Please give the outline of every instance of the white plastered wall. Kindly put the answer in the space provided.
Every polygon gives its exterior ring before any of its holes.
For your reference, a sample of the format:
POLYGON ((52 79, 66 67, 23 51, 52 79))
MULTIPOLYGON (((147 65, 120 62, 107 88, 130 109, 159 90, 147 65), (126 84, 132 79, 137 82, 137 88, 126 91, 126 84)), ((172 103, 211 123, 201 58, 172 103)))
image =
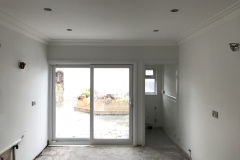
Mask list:
POLYGON ((179 145, 187 152, 190 148, 192 151, 192 158, 195 160, 239 160, 240 154, 239 150, 240 146, 240 141, 239 137, 240 133, 240 78, 240 52, 233 52, 230 50, 229 43, 240 42, 240 17, 232 18, 233 16, 229 15, 231 20, 221 24, 220 26, 210 29, 208 32, 200 34, 180 44, 179 63, 179 131, 180 141, 179 145), (219 117, 218 119, 212 118, 212 110, 218 111, 219 117))
POLYGON ((20 138, 25 134, 23 141, 19 144, 19 148, 16 152, 16 159, 23 160, 31 160, 40 153, 47 144, 47 128, 48 126, 47 119, 48 100, 47 96, 48 90, 48 74, 47 55, 46 57, 47 49, 46 45, 31 39, 10 29, 0 26, 0 41, 1 45, 0 50, 0 152, 20 138), (18 68, 19 61, 23 61, 27 64, 24 70, 18 68), (31 101, 36 101, 36 106, 31 106, 31 101))
POLYGON ((176 143, 178 143, 178 135, 177 130, 178 132, 178 108, 177 89, 177 78, 178 65, 176 64, 165 64, 163 67, 163 89, 165 93, 165 94, 161 95, 163 96, 163 128, 166 134, 176 143))

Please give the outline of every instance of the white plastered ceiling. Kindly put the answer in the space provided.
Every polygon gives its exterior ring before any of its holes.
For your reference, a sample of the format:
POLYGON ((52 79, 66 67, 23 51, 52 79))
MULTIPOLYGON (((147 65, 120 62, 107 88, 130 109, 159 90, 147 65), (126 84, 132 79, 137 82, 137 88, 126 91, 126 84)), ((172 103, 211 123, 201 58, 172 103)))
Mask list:
MULTIPOLYGON (((25 25, 46 37, 50 40, 91 40, 120 41, 174 41, 190 31, 223 11, 227 8, 232 7, 236 4, 240 5, 237 0, 0 0, 0 8, 1 12, 15 20, 25 25), (52 12, 47 12, 42 9, 46 7, 52 8, 52 12), (180 10, 178 13, 173 13, 169 10, 176 8, 180 10), (67 27, 74 30, 71 32, 66 31, 67 27), (153 32, 153 30, 160 30, 157 32, 153 32)), ((0 16, 1 19, 6 17, 0 16)))

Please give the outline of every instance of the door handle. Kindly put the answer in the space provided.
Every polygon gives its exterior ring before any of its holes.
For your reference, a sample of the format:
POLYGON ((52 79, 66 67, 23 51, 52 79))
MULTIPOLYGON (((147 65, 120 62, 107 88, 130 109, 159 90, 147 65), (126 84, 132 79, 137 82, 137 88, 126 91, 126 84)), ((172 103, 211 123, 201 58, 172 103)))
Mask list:
POLYGON ((129 107, 133 107, 132 102, 132 98, 129 98, 129 107))

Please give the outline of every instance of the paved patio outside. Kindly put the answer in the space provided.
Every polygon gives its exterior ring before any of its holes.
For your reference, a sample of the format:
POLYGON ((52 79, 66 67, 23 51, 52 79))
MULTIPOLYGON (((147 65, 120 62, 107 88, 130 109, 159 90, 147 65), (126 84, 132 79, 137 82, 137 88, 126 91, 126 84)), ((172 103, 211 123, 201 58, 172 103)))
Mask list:
MULTIPOLYGON (((90 114, 79 111, 74 110, 74 106, 76 105, 76 101, 66 101, 61 105, 57 105, 56 110, 56 137, 59 138, 90 138, 90 114)), ((94 138, 97 139, 128 139, 129 137, 129 115, 94 115, 94 138)))

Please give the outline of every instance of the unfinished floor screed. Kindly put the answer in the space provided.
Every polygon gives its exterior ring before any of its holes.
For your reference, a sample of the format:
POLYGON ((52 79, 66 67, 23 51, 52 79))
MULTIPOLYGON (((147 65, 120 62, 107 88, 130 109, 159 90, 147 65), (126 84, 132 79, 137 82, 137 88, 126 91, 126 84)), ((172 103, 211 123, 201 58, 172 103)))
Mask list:
POLYGON ((168 138, 162 130, 163 129, 153 129, 146 131, 146 139, 147 139, 145 147, 121 146, 122 145, 116 146, 111 146, 105 145, 97 146, 99 145, 91 146, 72 146, 52 147, 48 147, 35 159, 38 160, 95 160, 189 160, 186 154, 168 138))

